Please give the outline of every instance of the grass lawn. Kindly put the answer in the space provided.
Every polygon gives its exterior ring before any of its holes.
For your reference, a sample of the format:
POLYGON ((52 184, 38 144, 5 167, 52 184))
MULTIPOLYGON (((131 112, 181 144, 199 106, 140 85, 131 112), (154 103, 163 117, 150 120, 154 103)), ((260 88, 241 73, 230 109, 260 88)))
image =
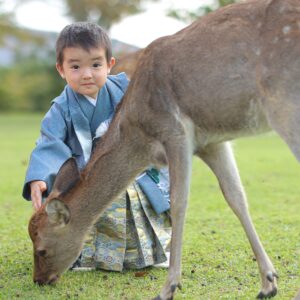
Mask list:
MULTIPOLYGON (((158 294, 168 271, 149 268, 142 277, 136 277, 136 272, 114 273, 101 271, 88 273, 66 272, 56 286, 48 287, 37 287, 32 282, 32 247, 27 231, 27 224, 32 212, 31 204, 21 198, 21 190, 30 152, 39 133, 40 115, 0 115, 0 299, 150 299, 158 294)), ((193 167, 193 178, 184 236, 182 291, 177 292, 175 299, 254 299, 260 288, 258 269, 248 242, 239 223, 223 199, 215 179, 208 168, 196 158, 193 167)), ((284 143, 274 133, 257 137, 242 139, 233 143, 242 179, 248 196, 251 213, 259 235, 279 274, 279 293, 276 299, 292 299, 300 285, 300 198, 299 191, 300 167, 284 143)))

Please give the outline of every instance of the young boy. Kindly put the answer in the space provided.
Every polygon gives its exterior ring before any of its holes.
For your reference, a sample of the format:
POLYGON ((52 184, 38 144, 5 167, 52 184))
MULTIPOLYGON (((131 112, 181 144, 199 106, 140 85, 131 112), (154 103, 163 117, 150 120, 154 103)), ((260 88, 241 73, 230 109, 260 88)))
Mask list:
MULTIPOLYGON (((43 200, 51 191, 55 177, 63 163, 71 156, 75 157, 78 166, 81 170, 88 161, 92 152, 93 141, 104 134, 114 113, 115 108, 123 96, 128 86, 128 80, 124 72, 114 76, 108 75, 115 62, 112 53, 110 40, 102 28, 95 24, 86 22, 78 22, 64 28, 57 39, 56 48, 56 68, 62 78, 66 80, 67 84, 62 94, 52 101, 52 105, 43 120, 41 126, 41 135, 32 153, 26 176, 23 192, 23 198, 31 200, 36 211, 41 207, 43 200)), ((159 213, 155 212, 148 200, 155 195, 161 194, 164 199, 168 199, 168 175, 166 171, 158 172, 153 169, 148 171, 129 186, 126 192, 113 202, 99 219, 84 248, 80 258, 76 263, 77 268, 99 268, 108 270, 121 271, 125 268, 132 268, 137 269, 167 261, 166 248, 170 240, 170 226, 168 214, 164 212, 166 208, 160 209, 159 213), (150 188, 151 193, 145 194, 154 181, 156 185, 150 188)))

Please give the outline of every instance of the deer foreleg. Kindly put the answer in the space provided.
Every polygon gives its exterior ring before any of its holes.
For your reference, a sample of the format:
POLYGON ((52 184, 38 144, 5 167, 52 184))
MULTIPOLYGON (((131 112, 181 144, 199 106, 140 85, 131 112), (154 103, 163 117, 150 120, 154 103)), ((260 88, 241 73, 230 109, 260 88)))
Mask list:
POLYGON ((277 288, 276 279, 277 275, 272 263, 265 251, 256 232, 249 213, 248 208, 247 201, 236 165, 232 150, 229 143, 224 143, 222 144, 212 145, 198 154, 203 160, 212 170, 218 179, 221 188, 224 196, 229 205, 239 219, 244 229, 249 240, 257 261, 261 275, 262 285, 261 291, 257 297, 260 298, 267 298, 275 296, 277 292, 277 288))
POLYGON ((161 300, 173 299, 173 296, 177 287, 180 288, 181 272, 181 263, 182 243, 184 222, 189 190, 191 171, 192 151, 187 138, 182 140, 169 144, 166 151, 169 163, 170 181, 171 210, 172 228, 171 251, 169 272, 167 280, 159 296, 154 299, 161 300))

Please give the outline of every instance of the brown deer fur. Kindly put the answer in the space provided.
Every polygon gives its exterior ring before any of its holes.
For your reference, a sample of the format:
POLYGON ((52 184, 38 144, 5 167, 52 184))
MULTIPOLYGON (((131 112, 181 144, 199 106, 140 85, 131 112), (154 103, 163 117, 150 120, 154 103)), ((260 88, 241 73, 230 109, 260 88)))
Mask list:
POLYGON ((247 203, 230 145, 227 141, 243 136, 264 132, 272 128, 285 140, 296 157, 300 158, 300 0, 250 0, 222 8, 204 17, 176 34, 156 40, 143 50, 130 85, 107 133, 99 144, 91 160, 80 175, 72 159, 66 162, 57 176, 54 189, 41 209, 35 213, 30 222, 29 230, 34 246, 34 280, 41 284, 55 282, 60 274, 70 266, 80 252, 85 234, 107 205, 141 172, 151 164, 159 166, 168 164, 170 172, 171 190, 172 238, 170 267, 166 283, 157 299, 171 299, 180 283, 182 235, 190 181, 192 155, 196 153, 212 170, 216 176, 226 200, 241 222, 256 257, 261 276, 262 288, 258 298, 275 296, 277 288, 276 272, 257 235, 248 212, 247 203))
POLYGON ((116 63, 111 70, 110 74, 117 74, 121 72, 125 72, 129 79, 130 78, 131 79, 136 68, 138 60, 142 53, 142 49, 131 53, 129 53, 119 58, 117 58, 116 63))

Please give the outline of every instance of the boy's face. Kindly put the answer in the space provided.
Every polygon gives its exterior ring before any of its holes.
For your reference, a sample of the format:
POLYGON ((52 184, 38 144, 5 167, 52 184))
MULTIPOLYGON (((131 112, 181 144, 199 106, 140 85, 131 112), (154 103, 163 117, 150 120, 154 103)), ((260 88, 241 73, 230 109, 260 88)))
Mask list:
POLYGON ((57 69, 62 78, 66 80, 69 85, 75 92, 92 97, 92 98, 96 98, 98 92, 104 85, 106 81, 108 75, 115 62, 114 58, 107 62, 104 48, 93 48, 87 51, 82 48, 78 47, 72 47, 68 48, 65 48, 63 54, 64 59, 62 65, 56 64, 57 69))

